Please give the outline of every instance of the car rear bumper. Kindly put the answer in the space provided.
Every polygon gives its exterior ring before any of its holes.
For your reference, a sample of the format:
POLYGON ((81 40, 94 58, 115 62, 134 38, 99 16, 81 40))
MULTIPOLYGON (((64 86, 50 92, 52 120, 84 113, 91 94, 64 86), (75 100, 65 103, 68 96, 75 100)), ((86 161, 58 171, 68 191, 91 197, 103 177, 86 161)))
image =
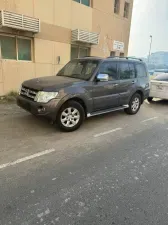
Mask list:
POLYGON ((55 121, 58 110, 58 107, 59 99, 54 99, 50 101, 47 103, 38 103, 21 96, 18 96, 17 99, 17 105, 27 111, 34 115, 39 116, 43 116, 48 118, 54 121, 55 121))

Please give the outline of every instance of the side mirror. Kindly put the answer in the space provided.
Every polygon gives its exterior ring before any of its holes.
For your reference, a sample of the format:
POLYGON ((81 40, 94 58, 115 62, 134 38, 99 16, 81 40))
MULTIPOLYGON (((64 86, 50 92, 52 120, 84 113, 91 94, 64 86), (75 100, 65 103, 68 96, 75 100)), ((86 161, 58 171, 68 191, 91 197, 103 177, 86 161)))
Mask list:
POLYGON ((107 74, 98 74, 97 77, 97 81, 103 82, 107 82, 109 79, 109 75, 107 74))

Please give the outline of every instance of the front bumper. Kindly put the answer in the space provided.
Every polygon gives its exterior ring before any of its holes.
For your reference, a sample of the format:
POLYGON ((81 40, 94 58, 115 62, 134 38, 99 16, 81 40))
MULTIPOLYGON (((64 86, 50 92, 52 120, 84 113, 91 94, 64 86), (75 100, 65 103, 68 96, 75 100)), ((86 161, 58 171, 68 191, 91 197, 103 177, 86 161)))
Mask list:
POLYGON ((47 103, 38 103, 28 99, 19 95, 17 98, 17 105, 27 111, 33 114, 34 115, 39 116, 43 116, 48 118, 54 121, 56 120, 56 116, 59 109, 59 104, 60 100, 59 99, 55 99, 51 100, 47 103))

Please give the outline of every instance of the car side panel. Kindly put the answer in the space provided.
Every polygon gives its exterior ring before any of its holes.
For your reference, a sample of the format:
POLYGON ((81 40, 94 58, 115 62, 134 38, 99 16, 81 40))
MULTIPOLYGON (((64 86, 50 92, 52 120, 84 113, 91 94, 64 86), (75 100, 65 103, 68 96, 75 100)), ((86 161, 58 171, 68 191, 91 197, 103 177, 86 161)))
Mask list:
POLYGON ((135 79, 121 80, 120 81, 120 91, 119 89, 120 95, 120 105, 122 105, 129 104, 130 98, 135 93, 137 89, 137 78, 133 78, 135 79))

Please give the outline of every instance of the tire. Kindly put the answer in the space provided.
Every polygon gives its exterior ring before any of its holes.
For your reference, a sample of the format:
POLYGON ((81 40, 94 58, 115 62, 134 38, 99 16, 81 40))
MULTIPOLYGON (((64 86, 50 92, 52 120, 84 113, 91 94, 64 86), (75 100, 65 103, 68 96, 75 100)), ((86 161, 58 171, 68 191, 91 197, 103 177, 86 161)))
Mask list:
POLYGON ((135 115, 139 110, 141 106, 142 99, 140 94, 137 93, 133 95, 131 99, 129 104, 129 108, 125 109, 125 112, 130 115, 135 115))
POLYGON ((77 130, 82 124, 85 118, 85 113, 84 109, 81 104, 75 101, 71 100, 71 101, 66 102, 61 108, 57 116, 57 117, 56 121, 58 125, 61 130, 67 132, 71 132, 77 130))
POLYGON ((148 102, 152 102, 153 98, 154 97, 148 97, 147 101, 148 99, 148 102))

